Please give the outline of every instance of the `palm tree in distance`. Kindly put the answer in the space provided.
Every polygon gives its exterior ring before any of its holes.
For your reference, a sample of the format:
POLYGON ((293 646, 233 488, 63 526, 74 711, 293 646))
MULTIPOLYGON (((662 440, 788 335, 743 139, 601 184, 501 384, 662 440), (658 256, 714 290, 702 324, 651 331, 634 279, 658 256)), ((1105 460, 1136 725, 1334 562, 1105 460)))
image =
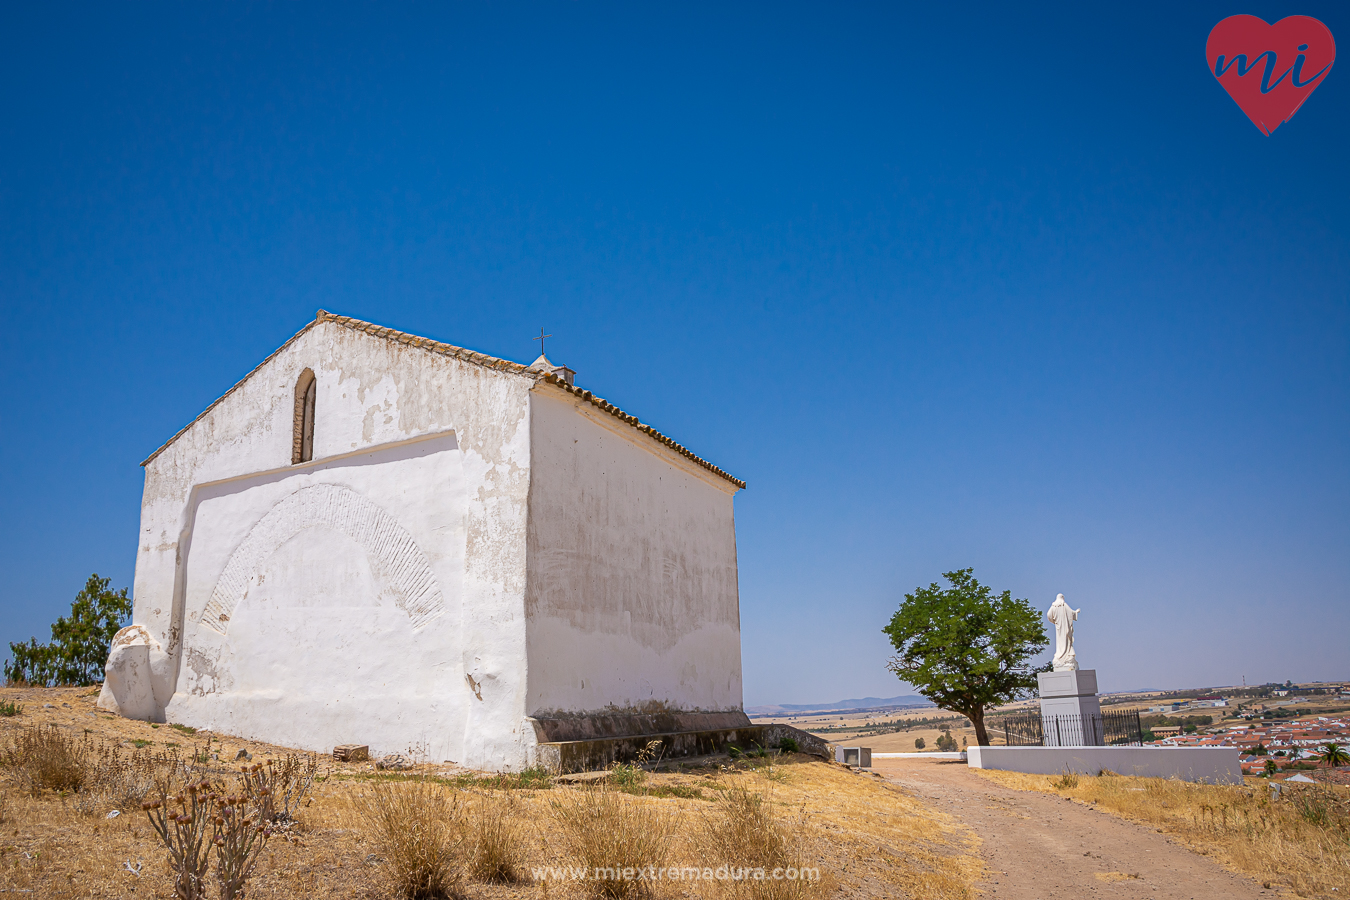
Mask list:
POLYGON ((1322 760, 1330 767, 1336 767, 1350 764, 1350 756, 1342 746, 1335 742, 1329 742, 1322 749, 1322 760))

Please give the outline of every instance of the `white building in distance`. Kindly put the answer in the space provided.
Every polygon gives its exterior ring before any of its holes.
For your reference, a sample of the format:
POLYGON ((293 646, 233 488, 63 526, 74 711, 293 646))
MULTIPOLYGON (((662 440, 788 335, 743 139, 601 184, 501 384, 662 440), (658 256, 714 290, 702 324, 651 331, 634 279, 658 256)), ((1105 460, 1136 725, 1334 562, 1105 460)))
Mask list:
POLYGON ((573 382, 571 371, 540 358, 529 367, 322 311, 306 326, 147 460, 131 625, 115 638, 100 706, 131 717, 170 722, 321 752, 346 742, 489 770, 517 770, 541 761, 540 744, 621 735, 703 731, 744 727, 733 496, 746 485, 573 382))

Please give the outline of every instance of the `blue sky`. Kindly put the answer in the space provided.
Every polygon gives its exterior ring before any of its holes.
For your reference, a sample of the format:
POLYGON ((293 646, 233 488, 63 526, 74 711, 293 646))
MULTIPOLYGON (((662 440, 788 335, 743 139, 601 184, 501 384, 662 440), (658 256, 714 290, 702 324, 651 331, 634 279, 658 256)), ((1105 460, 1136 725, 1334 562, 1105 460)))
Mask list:
POLYGON ((1350 677, 1350 372, 1350 270, 1346 74, 1335 67, 1291 122, 1263 137, 1205 69, 1208 30, 1231 13, 1314 15, 1349 40, 1350 14, 1331 3, 910 10, 896 5, 559 5, 7 5, 0 14, 0 318, 2 642, 45 636, 91 571, 131 585, 144 458, 323 308, 510 358, 532 360, 541 325, 554 334, 548 354, 578 371, 578 380, 749 483, 737 502, 746 703, 808 702, 908 692, 883 668, 889 647, 880 630, 905 593, 957 567, 1045 608, 1060 591, 1079 607, 1078 657, 1111 689, 1350 677))

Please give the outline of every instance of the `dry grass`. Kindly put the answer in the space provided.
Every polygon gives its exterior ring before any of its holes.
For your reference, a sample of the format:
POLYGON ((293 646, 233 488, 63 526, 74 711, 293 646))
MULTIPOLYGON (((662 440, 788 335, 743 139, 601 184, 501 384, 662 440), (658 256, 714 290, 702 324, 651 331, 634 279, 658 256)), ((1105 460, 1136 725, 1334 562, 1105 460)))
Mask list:
MULTIPOLYGON (((968 835, 945 816, 891 785, 820 762, 801 760, 776 766, 772 782, 759 771, 729 766, 678 773, 651 773, 648 785, 693 790, 715 799, 739 785, 760 795, 771 789, 775 818, 799 830, 806 861, 822 870, 822 894, 837 896, 884 896, 962 900, 974 896, 969 886, 981 870, 968 835), (805 822, 798 815, 803 806, 811 813, 805 822)), ((49 791, 35 797, 11 782, 0 785, 4 806, 4 836, 0 843, 0 889, 34 891, 36 896, 111 897, 171 896, 174 884, 163 853, 140 810, 109 820, 79 813, 72 800, 49 791)), ((325 779, 321 775, 291 831, 294 840, 269 842, 248 885, 250 900, 288 900, 298 897, 386 900, 393 896, 393 858, 361 808, 381 786, 394 790, 419 787, 418 781, 325 779)), ((557 879, 525 886, 489 882, 474 872, 477 824, 492 815, 476 811, 481 800, 500 803, 503 818, 517 829, 524 874, 539 866, 571 866, 583 864, 555 827, 552 800, 593 800, 595 791, 561 785, 545 790, 492 791, 477 787, 458 792, 463 839, 458 863, 471 877, 460 888, 480 900, 505 900, 522 896, 568 896, 585 892, 582 884, 557 879)), ((702 822, 717 815, 714 801, 650 795, 634 796, 610 790, 610 799, 671 824, 668 865, 716 866, 715 855, 704 840, 702 822)), ((717 883, 667 883, 655 886, 670 896, 718 897, 724 893, 717 883)), ((429 783, 450 799, 455 787, 429 783)))
POLYGON ((1285 785, 1283 799, 1273 801, 1267 785, 1219 786, 1160 779, 1115 776, 1099 777, 1081 776, 1075 786, 1065 786, 1052 777, 976 769, 982 775, 1010 788, 1058 793, 1177 836, 1189 847, 1265 884, 1289 886, 1297 896, 1325 896, 1350 893, 1350 789, 1307 785, 1285 785))
MULTIPOLYGON (((953 820, 893 785, 800 755, 773 759, 716 760, 702 767, 666 760, 627 793, 610 789, 613 800, 669 826, 667 865, 717 866, 701 825, 717 813, 716 800, 737 787, 765 796, 774 820, 793 828, 805 861, 821 869, 827 895, 966 899, 981 870, 973 837, 953 820)), ((519 873, 532 877, 537 867, 582 864, 557 829, 553 800, 593 800, 590 789, 556 783, 541 771, 491 778, 434 765, 392 777, 358 765, 322 760, 311 790, 289 827, 267 843, 248 882, 248 900, 292 900, 297 897, 387 900, 393 896, 393 861, 376 824, 362 814, 381 782, 395 790, 418 787, 422 777, 441 792, 441 804, 458 802, 453 872, 464 873, 457 887, 478 900, 578 896, 585 887, 564 877, 522 884, 493 882, 486 859, 507 860, 514 842, 519 873)), ((105 898, 171 897, 174 883, 163 848, 137 803, 128 807, 89 787, 108 780, 98 775, 75 793, 31 788, 21 770, 0 767, 0 890, 40 897, 105 898)), ((93 689, 0 689, 0 698, 26 705, 22 718, 0 720, 0 747, 7 747, 19 729, 36 724, 58 726, 70 741, 116 746, 122 763, 177 759, 174 778, 231 781, 239 774, 232 760, 239 749, 283 763, 286 749, 220 734, 188 736, 167 726, 108 717, 96 709, 93 689), (167 745, 183 741, 179 756, 167 745)), ((665 896, 719 897, 723 892, 717 883, 667 881, 654 887, 665 896)))
POLYGON ((553 818, 565 848, 576 865, 584 866, 591 876, 580 883, 589 896, 599 898, 626 898, 646 896, 651 893, 651 881, 621 877, 622 870, 631 869, 637 871, 664 866, 669 856, 674 824, 671 815, 658 805, 647 803, 602 786, 565 794, 554 799, 552 805, 553 818))
POLYGON ((1079 774, 1067 770, 1060 775, 1055 777, 1051 780, 1051 786, 1058 791, 1064 791, 1071 790, 1079 786, 1079 774))
POLYGON ((127 751, 118 744, 93 738, 88 735, 76 736, 56 727, 35 725, 27 728, 10 730, 0 741, 0 767, 7 769, 12 777, 34 795, 47 791, 73 795, 71 802, 75 809, 84 814, 106 813, 114 809, 124 812, 136 809, 154 786, 155 773, 171 765, 171 756, 127 751))
POLYGON ((459 896, 466 863, 465 840, 459 797, 454 791, 432 781, 396 782, 382 780, 368 783, 363 793, 356 798, 356 806, 368 825, 385 864, 391 888, 396 896, 409 900, 423 900, 459 896))
POLYGON ((743 785, 756 792, 765 792, 771 781, 773 802, 788 810, 810 810, 804 837, 810 857, 818 862, 822 873, 821 894, 858 895, 872 893, 878 883, 886 893, 930 900, 970 900, 976 895, 973 886, 983 872, 978 839, 955 819, 919 801, 912 793, 867 774, 856 774, 839 766, 803 761, 806 757, 796 757, 795 763, 754 768, 719 778, 730 786, 743 785), (869 859, 869 867, 859 867, 857 860, 869 859))
POLYGON ((724 891, 732 896, 753 898, 757 900, 794 900, 819 896, 822 892, 819 865, 809 856, 803 811, 787 815, 772 802, 772 781, 767 781, 763 793, 754 792, 743 784, 734 786, 724 792, 704 821, 702 838, 709 857, 735 871, 742 877, 721 883, 724 891), (776 873, 795 877, 778 879, 771 877, 776 873))
POLYGON ((488 883, 511 884, 529 880, 525 853, 526 843, 526 828, 522 804, 510 795, 481 794, 467 809, 466 826, 472 846, 472 853, 469 869, 475 879, 488 883))

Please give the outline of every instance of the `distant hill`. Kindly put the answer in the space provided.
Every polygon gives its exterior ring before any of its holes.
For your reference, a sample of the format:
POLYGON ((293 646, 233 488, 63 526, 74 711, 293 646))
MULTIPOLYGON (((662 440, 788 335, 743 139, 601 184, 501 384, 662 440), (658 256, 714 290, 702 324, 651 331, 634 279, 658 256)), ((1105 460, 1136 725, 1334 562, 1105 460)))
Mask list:
POLYGON ((745 709, 746 713, 753 716, 776 716, 824 713, 841 710, 908 708, 932 707, 933 703, 920 695, 905 695, 889 698, 868 697, 816 704, 784 704, 749 707, 745 709))

